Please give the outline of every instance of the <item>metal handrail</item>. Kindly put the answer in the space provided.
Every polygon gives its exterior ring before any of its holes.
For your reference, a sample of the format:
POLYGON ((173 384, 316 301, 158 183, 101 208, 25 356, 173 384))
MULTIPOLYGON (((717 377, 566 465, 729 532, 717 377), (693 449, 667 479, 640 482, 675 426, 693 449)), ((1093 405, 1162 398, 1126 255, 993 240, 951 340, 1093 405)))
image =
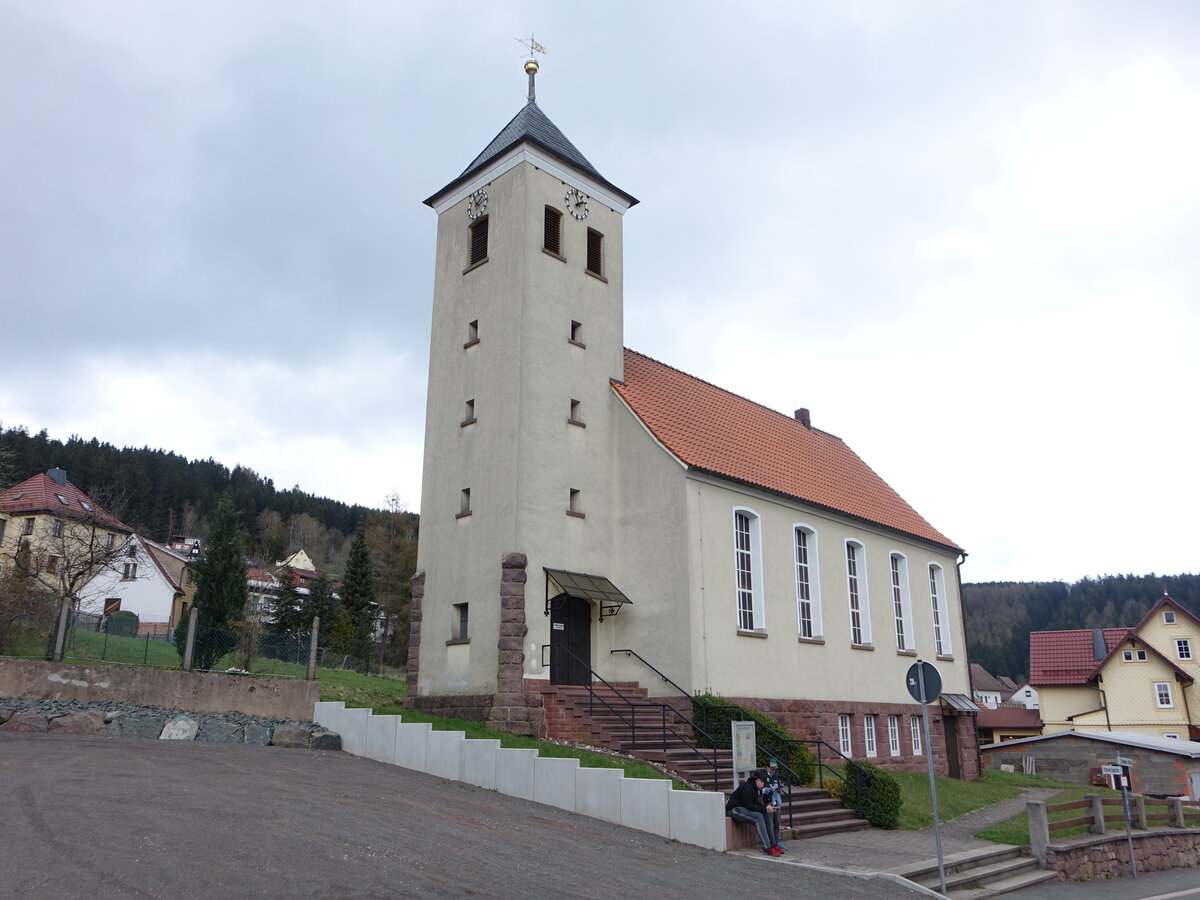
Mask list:
MULTIPOLYGON (((614 714, 629 727, 634 748, 638 747, 637 728, 637 708, 658 709, 661 717, 661 750, 666 753, 667 732, 681 740, 686 748, 712 767, 713 790, 719 790, 719 764, 716 753, 717 747, 716 741, 688 717, 667 703, 636 703, 624 695, 620 691, 592 669, 589 664, 561 645, 557 650, 565 654, 585 669, 590 677, 587 685, 589 700, 589 716, 593 709, 593 703, 597 701, 614 714), (603 684, 618 698, 628 705, 630 711, 628 720, 603 697, 596 694, 592 683, 593 678, 603 684), (711 743, 713 751, 711 760, 693 741, 696 732, 700 732, 711 743), (676 730, 669 721, 667 710, 693 731, 691 735, 683 734, 676 730)), ((545 667, 545 652, 551 645, 546 644, 541 646, 543 662, 545 667)))
MULTIPOLYGON (((845 776, 835 768, 822 760, 822 748, 827 748, 851 766, 854 776, 856 816, 862 817, 862 784, 866 774, 860 765, 823 740, 819 739, 811 740, 792 738, 756 721, 756 735, 759 727, 784 746, 795 744, 815 745, 817 751, 814 758, 818 776, 818 786, 824 788, 824 773, 826 769, 835 776, 845 781, 845 776)), ((635 657, 664 681, 689 700, 693 699, 691 695, 638 653, 630 648, 610 650, 610 655, 620 653, 635 657)), ((743 707, 735 704, 718 706, 704 705, 702 709, 709 710, 734 709, 746 713, 743 707)), ((790 754, 789 759, 781 763, 781 767, 799 783, 799 775, 789 766, 790 754)), ((793 818, 790 782, 787 786, 787 800, 789 825, 793 818)), ((693 723, 693 728, 701 733, 716 746, 714 739, 693 723)), ((756 737, 756 751, 764 755, 770 755, 758 741, 756 737)))

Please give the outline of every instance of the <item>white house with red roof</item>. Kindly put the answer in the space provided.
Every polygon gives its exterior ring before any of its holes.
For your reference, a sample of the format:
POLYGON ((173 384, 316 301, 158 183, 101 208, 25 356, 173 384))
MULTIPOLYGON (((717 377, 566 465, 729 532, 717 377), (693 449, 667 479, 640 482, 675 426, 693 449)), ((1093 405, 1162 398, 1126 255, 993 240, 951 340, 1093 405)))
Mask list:
POLYGON ((99 568, 76 592, 76 607, 83 612, 109 614, 119 611, 131 612, 139 616, 139 633, 168 633, 190 608, 195 586, 191 574, 191 558, 133 533, 124 543, 112 564, 99 568))
POLYGON ((1176 739, 1200 739, 1200 700, 1194 686, 1200 674, 1200 619, 1171 597, 1163 595, 1136 626, 1030 633, 1030 682, 1037 692, 1046 734, 1067 731, 1130 731, 1176 739))
POLYGON ((543 701, 555 686, 604 681, 639 684, 666 695, 665 676, 684 693, 713 692, 769 712, 800 738, 822 738, 847 754, 900 768, 924 768, 919 712, 906 687, 906 672, 919 657, 935 663, 942 674, 944 702, 934 704, 934 752, 941 772, 973 777, 978 763, 960 596, 961 547, 926 520, 839 438, 814 426, 807 409, 784 415, 623 346, 622 217, 639 201, 603 177, 537 106, 534 94, 535 63, 529 63, 529 102, 461 174, 427 200, 438 216, 418 570, 414 580, 409 675, 409 704, 432 711, 479 718, 512 730, 555 735, 543 701))

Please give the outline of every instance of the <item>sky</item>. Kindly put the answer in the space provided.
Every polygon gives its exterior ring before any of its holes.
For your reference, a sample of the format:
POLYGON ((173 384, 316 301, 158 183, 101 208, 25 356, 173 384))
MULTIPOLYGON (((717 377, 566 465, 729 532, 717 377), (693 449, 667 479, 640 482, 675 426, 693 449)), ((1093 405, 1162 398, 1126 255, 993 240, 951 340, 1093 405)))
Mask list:
POLYGON ((524 49, 514 38, 533 36, 547 48, 537 80, 538 105, 607 179, 640 199, 624 221, 625 345, 786 414, 807 406, 815 426, 840 436, 928 520, 968 551, 965 581, 1074 579, 1111 573, 1200 572, 1199 388, 1200 384, 1200 4, 1184 2, 871 2, 408 2, 0 0, 0 331, 9 355, 0 384, 0 423, 245 466, 283 487, 381 508, 390 494, 418 512, 436 217, 421 201, 455 178, 525 103, 524 49))

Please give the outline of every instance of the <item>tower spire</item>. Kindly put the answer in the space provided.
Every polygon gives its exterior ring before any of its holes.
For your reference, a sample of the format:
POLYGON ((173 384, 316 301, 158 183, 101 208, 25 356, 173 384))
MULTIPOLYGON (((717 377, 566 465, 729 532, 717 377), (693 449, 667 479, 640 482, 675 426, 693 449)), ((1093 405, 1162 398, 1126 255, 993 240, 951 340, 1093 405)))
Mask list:
POLYGON ((523 67, 529 78, 528 95, 528 103, 535 103, 535 77, 539 69, 535 54, 539 53, 544 55, 548 54, 548 49, 534 40, 532 33, 529 39, 515 38, 529 49, 529 58, 523 67))

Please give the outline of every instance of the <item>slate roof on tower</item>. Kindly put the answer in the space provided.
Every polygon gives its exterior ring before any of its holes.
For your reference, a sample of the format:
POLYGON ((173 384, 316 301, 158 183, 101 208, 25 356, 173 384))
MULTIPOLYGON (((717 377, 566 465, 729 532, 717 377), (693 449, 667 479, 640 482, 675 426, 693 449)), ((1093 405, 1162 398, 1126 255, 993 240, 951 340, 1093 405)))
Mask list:
POLYGON ((839 438, 760 405, 631 350, 624 349, 625 383, 613 381, 613 388, 656 439, 687 467, 753 486, 920 538, 958 553, 962 549, 923 518, 839 438))
POLYGON ((427 205, 433 205, 435 200, 455 188, 523 142, 534 145, 611 190, 634 206, 638 200, 605 179, 539 107, 535 101, 530 100, 456 179, 423 202, 427 205))

